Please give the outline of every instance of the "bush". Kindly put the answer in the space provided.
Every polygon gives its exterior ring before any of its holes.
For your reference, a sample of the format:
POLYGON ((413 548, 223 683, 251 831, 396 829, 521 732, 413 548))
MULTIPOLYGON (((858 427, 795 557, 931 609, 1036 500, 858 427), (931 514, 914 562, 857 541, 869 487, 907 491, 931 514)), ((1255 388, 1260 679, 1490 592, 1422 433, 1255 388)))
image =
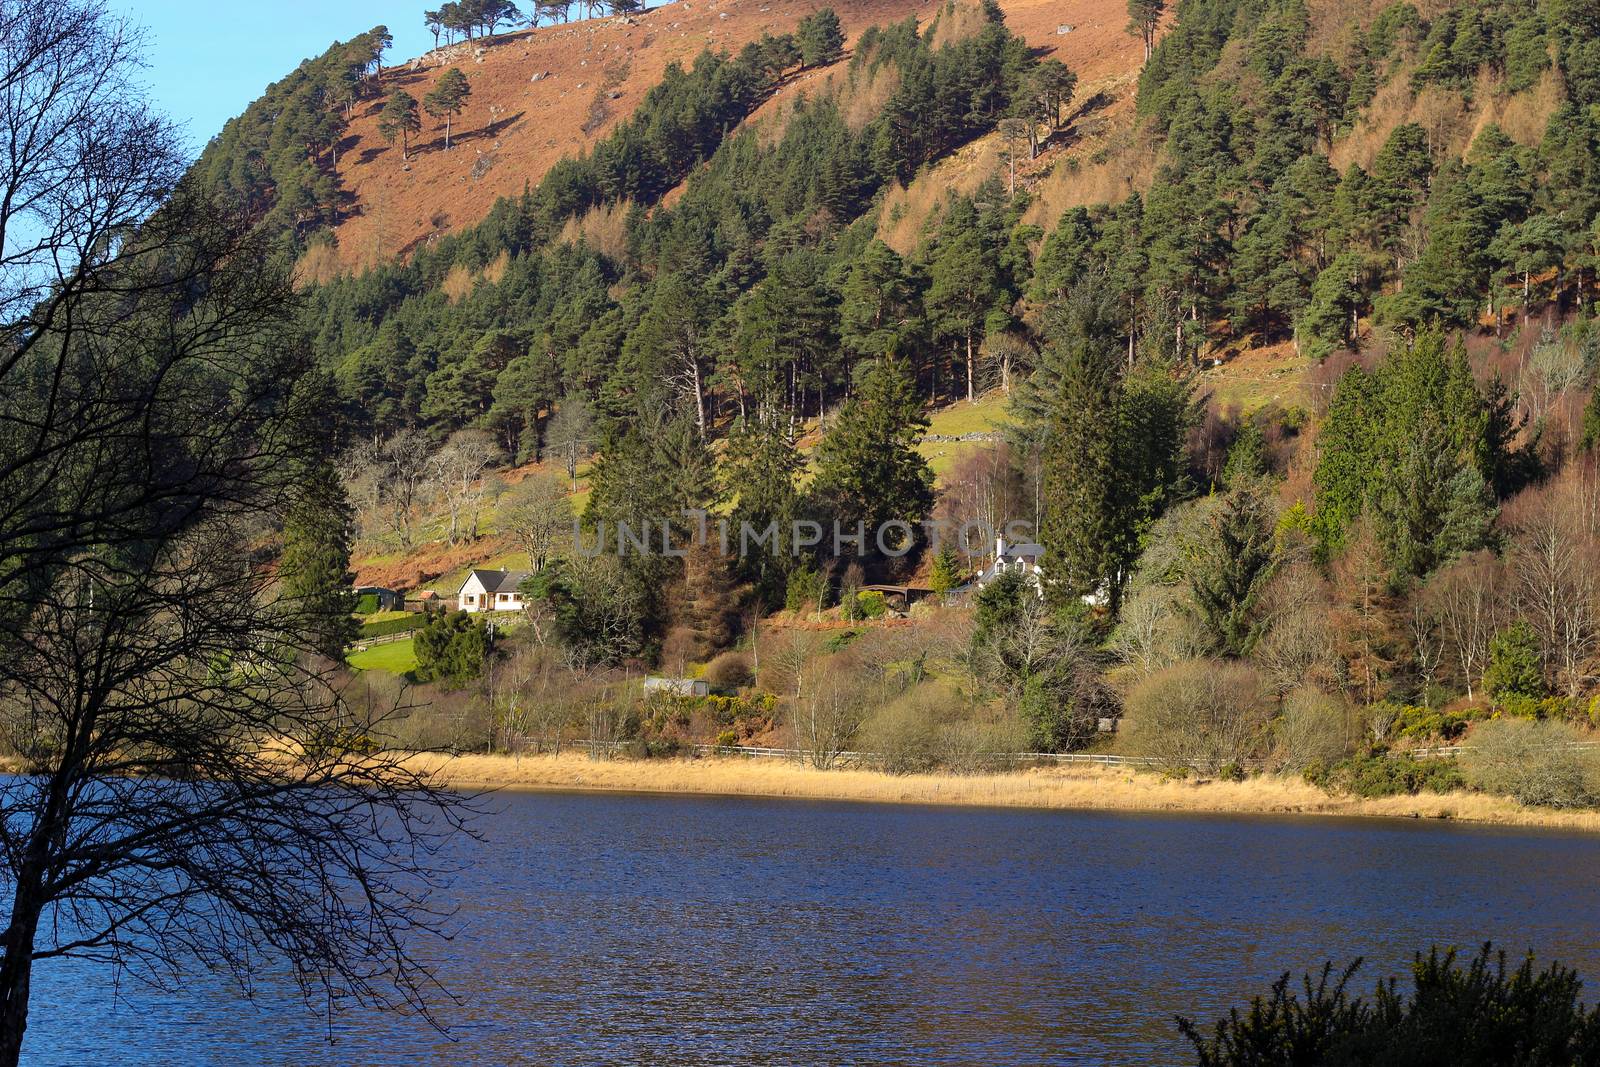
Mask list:
POLYGON ((991 723, 968 721, 946 723, 939 729, 937 760, 945 768, 959 774, 993 773, 1011 768, 1012 762, 1004 755, 1020 750, 1026 743, 1026 731, 1022 724, 1014 722, 991 723))
POLYGON ((749 656, 742 652, 730 651, 717 655, 706 666, 703 677, 711 686, 724 689, 737 689, 753 684, 754 674, 749 656))
POLYGON ((1159 759, 1170 768, 1191 767, 1213 773, 1228 763, 1240 763, 1258 754, 1267 738, 1271 714, 1270 696, 1261 674, 1239 662, 1192 660, 1159 671, 1137 686, 1128 697, 1127 711, 1133 743, 1139 752, 1159 759))
POLYGON ((1378 983, 1371 1004, 1346 992, 1360 960, 1337 973, 1329 962, 1316 978, 1306 974, 1299 990, 1291 990, 1289 974, 1283 974, 1267 997, 1255 997, 1248 1010, 1233 1009, 1206 1035, 1190 1020, 1179 1017, 1179 1031, 1192 1042, 1202 1067, 1280 1064, 1500 1064, 1553 1065, 1591 1062, 1600 1043, 1600 1007, 1587 1012, 1578 999, 1582 984, 1576 972, 1554 965, 1536 973, 1531 956, 1509 973, 1504 952, 1494 954, 1488 944, 1463 968, 1454 951, 1418 956, 1411 972, 1414 988, 1409 996, 1398 991, 1393 980, 1378 983))
POLYGON ((903 774, 931 770, 939 764, 941 756, 941 729, 949 711, 949 695, 935 683, 925 683, 903 694, 883 707, 862 726, 863 747, 874 753, 879 767, 890 774, 903 774))
POLYGON ((865 590, 857 593, 857 603, 859 616, 866 619, 877 619, 883 617, 888 611, 887 602, 883 592, 875 590, 865 590))
POLYGON ((374 614, 378 612, 380 604, 378 595, 374 593, 366 593, 357 598, 353 610, 353 614, 363 616, 374 614))
POLYGON ((1276 756, 1281 767, 1292 770, 1303 770, 1314 764, 1328 765, 1345 756, 1350 746, 1352 709, 1343 700, 1326 694, 1311 686, 1303 686, 1288 694, 1282 712, 1275 723, 1276 756))
POLYGON ((1083 663, 1057 664, 1054 670, 1033 675, 1023 685, 1018 710, 1027 732, 1026 743, 1030 751, 1056 753, 1083 747, 1096 736, 1099 718, 1118 718, 1122 711, 1120 700, 1094 665, 1083 663))
POLYGON ((823 651, 827 654, 831 655, 844 650, 861 635, 862 631, 856 630, 844 630, 831 635, 823 642, 823 651))
POLYGON ((1408 706, 1401 708, 1391 728, 1397 737, 1454 741, 1464 733, 1473 716, 1470 712, 1445 712, 1439 709, 1416 706, 1408 706))
POLYGON ((1443 793, 1462 788, 1466 783, 1460 769, 1453 760, 1446 758, 1415 759, 1402 755, 1377 752, 1353 756, 1334 764, 1325 775, 1311 773, 1317 768, 1308 768, 1306 779, 1333 792, 1342 792, 1368 798, 1416 794, 1424 791, 1443 793))
POLYGON ((1585 808, 1600 804, 1600 752, 1570 747, 1582 736, 1570 727, 1560 723, 1501 719, 1479 725, 1472 733, 1469 746, 1462 753, 1462 767, 1470 784, 1487 792, 1511 796, 1523 804, 1557 808, 1585 808))

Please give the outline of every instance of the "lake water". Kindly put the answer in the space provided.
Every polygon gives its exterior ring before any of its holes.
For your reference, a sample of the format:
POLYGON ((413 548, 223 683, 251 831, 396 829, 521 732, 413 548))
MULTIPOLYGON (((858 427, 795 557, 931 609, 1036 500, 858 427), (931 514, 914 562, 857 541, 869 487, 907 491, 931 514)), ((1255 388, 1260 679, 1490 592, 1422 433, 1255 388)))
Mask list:
POLYGON ((252 1003, 217 982, 195 981, 178 997, 113 986, 102 972, 64 964, 41 965, 24 1061, 33 1064, 1067 1064, 1191 1062, 1171 1020, 1176 1012, 1208 1020, 1266 987, 1281 973, 1365 954, 1363 989, 1433 942, 1473 945, 1486 938, 1578 966, 1600 989, 1600 837, 1473 828, 1426 822, 1152 816, 581 794, 499 795, 471 871, 454 885, 465 933, 447 947, 440 974, 461 1003, 441 1006, 449 1038, 409 1018, 357 1013, 327 1028, 270 984, 252 1003))

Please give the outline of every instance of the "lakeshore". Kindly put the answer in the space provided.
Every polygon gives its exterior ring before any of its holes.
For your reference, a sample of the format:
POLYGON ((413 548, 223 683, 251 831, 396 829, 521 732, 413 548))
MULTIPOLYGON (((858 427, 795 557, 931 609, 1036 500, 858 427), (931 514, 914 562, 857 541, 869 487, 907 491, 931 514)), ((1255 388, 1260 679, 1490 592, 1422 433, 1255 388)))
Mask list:
POLYGON ((1462 791, 1379 798, 1332 795, 1295 777, 1268 775, 1237 781, 1167 778, 1156 774, 1095 766, 1039 767, 1004 773, 963 775, 947 773, 896 775, 861 769, 818 770, 782 760, 745 757, 637 760, 620 758, 595 760, 576 750, 558 755, 505 755, 417 756, 419 763, 435 769, 442 782, 462 790, 572 791, 750 797, 984 807, 1168 813, 1341 816, 1451 820, 1486 824, 1600 832, 1600 811, 1565 811, 1528 807, 1509 798, 1462 791))

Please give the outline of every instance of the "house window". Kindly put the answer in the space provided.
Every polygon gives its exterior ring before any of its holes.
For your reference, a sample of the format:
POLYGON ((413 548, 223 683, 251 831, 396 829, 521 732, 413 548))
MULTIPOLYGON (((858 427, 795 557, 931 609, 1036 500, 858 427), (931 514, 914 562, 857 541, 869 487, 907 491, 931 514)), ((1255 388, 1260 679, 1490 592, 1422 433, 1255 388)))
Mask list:
POLYGON ((463 603, 466 605, 471 605, 475 604, 475 596, 470 594, 463 597, 463 603))

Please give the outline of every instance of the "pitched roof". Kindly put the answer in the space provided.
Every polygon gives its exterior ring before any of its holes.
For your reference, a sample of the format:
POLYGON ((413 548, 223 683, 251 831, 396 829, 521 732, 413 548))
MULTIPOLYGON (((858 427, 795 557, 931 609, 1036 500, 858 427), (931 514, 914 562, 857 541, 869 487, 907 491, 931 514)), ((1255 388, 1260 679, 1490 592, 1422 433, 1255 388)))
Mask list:
POLYGON ((487 593, 511 592, 516 591, 522 582, 529 576, 529 572, 494 569, 472 569, 463 583, 463 588, 472 578, 476 578, 487 593))
POLYGON ((1008 558, 1023 557, 1038 557, 1044 554, 1043 546, 1035 543, 1021 543, 1006 546, 1004 556, 1008 558))

